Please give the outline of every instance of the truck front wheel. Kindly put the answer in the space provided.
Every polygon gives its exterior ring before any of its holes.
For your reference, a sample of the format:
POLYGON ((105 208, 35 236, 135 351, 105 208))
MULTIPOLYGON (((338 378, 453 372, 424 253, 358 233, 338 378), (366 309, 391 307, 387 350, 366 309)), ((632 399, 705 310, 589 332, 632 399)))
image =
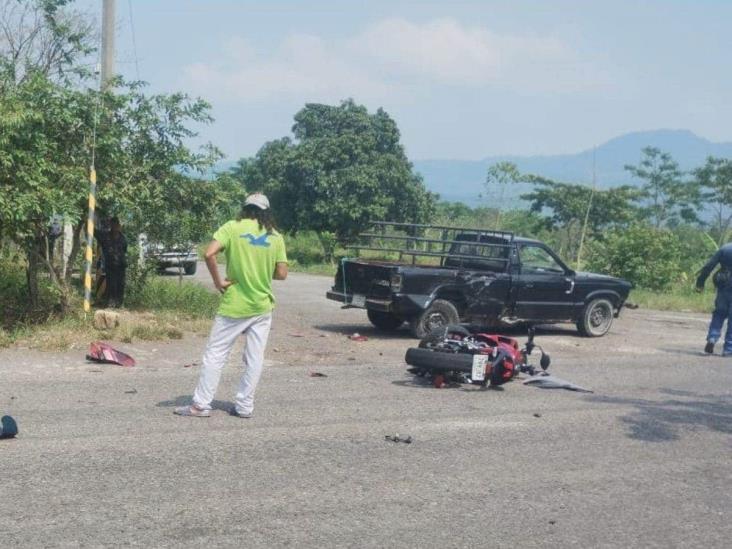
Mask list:
POLYGON ((403 324, 403 320, 397 317, 391 313, 373 310, 368 309, 367 312, 368 319, 377 329, 388 332, 396 330, 403 324))
POLYGON ((583 310, 580 318, 577 322, 577 327, 581 335, 588 337, 599 337, 605 335, 610 329, 613 322, 614 314, 614 308, 612 304, 608 299, 601 298, 594 300, 587 304, 583 310))
POLYGON ((459 314, 455 306, 449 301, 440 299, 436 299, 430 306, 410 322, 410 328, 413 335, 417 338, 421 339, 439 328, 450 325, 459 323, 459 314))

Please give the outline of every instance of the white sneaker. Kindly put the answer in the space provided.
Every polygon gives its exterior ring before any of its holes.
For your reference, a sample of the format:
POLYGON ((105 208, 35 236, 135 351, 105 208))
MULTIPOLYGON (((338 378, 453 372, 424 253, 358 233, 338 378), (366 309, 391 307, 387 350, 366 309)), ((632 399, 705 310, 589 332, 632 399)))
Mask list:
POLYGON ((184 406, 174 408, 174 414, 182 416, 191 417, 210 417, 210 410, 206 409, 200 409, 194 405, 184 406))

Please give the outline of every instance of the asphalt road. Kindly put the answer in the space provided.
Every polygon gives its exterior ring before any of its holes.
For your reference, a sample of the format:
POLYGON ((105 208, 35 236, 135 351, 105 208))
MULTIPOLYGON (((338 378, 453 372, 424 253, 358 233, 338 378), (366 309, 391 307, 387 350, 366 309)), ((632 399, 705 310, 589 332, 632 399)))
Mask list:
MULTIPOLYGON (((238 356, 233 356, 221 382, 217 412, 208 420, 172 416, 172 407, 189 401, 205 339, 195 335, 176 342, 119 345, 139 359, 137 368, 87 364, 82 350, 57 355, 18 349, 0 351, 0 412, 13 414, 22 432, 16 440, 0 440, 0 537, 3 547, 114 546, 181 547, 728 547, 732 538, 732 359, 700 356, 707 318, 697 315, 628 310, 604 339, 579 339, 570 326, 543 330, 536 340, 552 354, 554 374, 594 389, 592 394, 531 388, 514 381, 500 390, 481 391, 471 387, 438 390, 414 383, 401 360, 412 341, 406 333, 384 338, 369 328, 362 311, 344 310, 322 297, 331 280, 307 275, 294 275, 276 286, 279 304, 253 420, 239 420, 224 413, 236 383, 238 356), (413 444, 387 442, 385 434, 412 435, 413 444), (356 330, 370 338, 361 344, 345 337, 356 330), (328 377, 309 377, 311 371, 323 372, 328 377)), ((196 277, 206 282, 205 268, 196 277)))

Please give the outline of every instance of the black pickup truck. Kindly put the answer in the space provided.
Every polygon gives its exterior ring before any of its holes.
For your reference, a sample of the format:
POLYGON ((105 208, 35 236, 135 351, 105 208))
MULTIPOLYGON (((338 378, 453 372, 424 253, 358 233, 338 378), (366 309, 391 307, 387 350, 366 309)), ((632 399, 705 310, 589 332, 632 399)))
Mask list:
POLYGON ((366 309, 369 320, 379 329, 392 331, 408 321, 413 336, 421 338, 440 326, 462 322, 486 326, 574 322, 582 336, 598 337, 607 333, 627 299, 632 283, 609 276, 571 270, 546 244, 536 240, 515 236, 509 232, 376 222, 377 232, 360 235, 368 243, 349 246, 358 254, 366 250, 378 250, 399 257, 396 261, 362 258, 342 259, 333 286, 325 296, 349 307, 366 309), (439 238, 421 237, 430 229, 439 231, 439 238), (406 242, 401 248, 391 245, 395 241, 406 242), (411 257, 411 261, 405 261, 404 256, 411 257), (401 229, 406 235, 398 234, 401 229))

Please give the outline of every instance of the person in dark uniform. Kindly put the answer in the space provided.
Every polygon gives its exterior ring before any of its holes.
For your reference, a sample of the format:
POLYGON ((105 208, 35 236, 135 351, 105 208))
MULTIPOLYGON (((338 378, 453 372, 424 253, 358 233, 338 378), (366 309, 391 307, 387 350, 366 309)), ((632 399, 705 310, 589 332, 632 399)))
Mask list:
POLYGON ((715 305, 708 331, 707 342, 704 351, 709 354, 713 354, 715 345, 720 338, 723 325, 726 319, 727 324, 722 356, 732 356, 732 243, 727 243, 714 254, 701 270, 696 283, 697 291, 703 292, 705 281, 718 264, 720 269, 713 275, 713 281, 716 288, 716 294, 715 305))
POLYGON ((101 239, 101 244, 104 261, 106 280, 106 302, 108 306, 116 308, 123 306, 124 297, 126 269, 127 241, 122 231, 121 225, 117 217, 110 218, 110 232, 101 239))

